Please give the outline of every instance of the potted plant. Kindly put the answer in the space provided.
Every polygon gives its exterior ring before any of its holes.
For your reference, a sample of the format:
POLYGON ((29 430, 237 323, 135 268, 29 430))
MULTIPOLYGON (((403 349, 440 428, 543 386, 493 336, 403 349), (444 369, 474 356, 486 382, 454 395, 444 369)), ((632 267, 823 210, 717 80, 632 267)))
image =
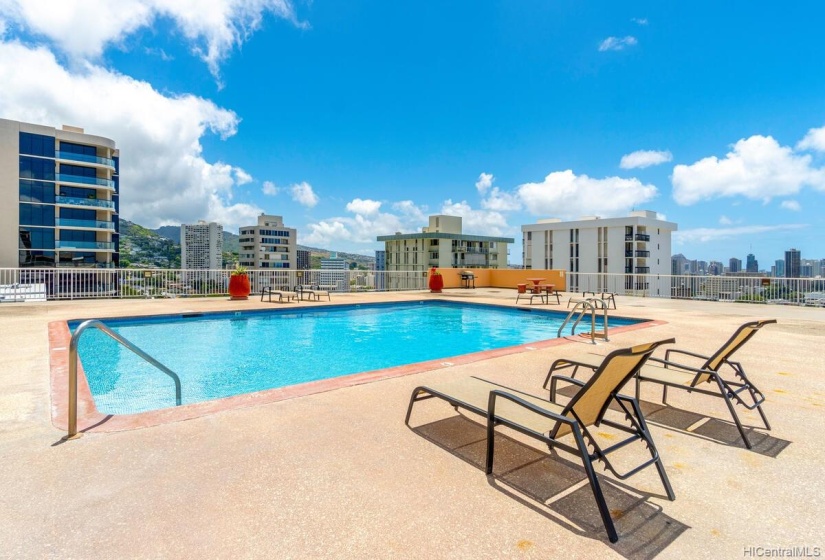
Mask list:
POLYGON ((237 263, 231 273, 229 285, 230 300, 247 300, 251 290, 249 278, 246 268, 237 263))
POLYGON ((432 267, 430 271, 428 285, 431 293, 441 293, 444 285, 443 276, 439 273, 435 267, 432 267))

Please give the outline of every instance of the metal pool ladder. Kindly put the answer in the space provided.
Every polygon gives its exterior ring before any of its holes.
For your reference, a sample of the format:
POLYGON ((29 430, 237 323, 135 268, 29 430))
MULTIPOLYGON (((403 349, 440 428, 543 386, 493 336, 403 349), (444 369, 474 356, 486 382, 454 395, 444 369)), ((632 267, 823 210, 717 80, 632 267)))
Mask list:
POLYGON ((172 378, 175 384, 176 398, 176 406, 181 406, 181 382, 179 376, 157 360, 126 339, 113 331, 98 319, 91 319, 80 324, 71 337, 69 353, 69 383, 68 387, 69 395, 68 426, 68 433, 63 439, 75 439, 83 435, 77 432, 77 370, 78 360, 77 349, 81 335, 88 328, 93 327, 100 330, 172 378))
POLYGON ((587 312, 590 311, 591 326, 590 335, 592 344, 596 344, 596 338, 601 338, 608 342, 608 319, 607 304, 603 299, 594 297, 578 301, 569 313, 558 330, 557 336, 561 339, 563 330, 573 316, 578 312, 578 314, 571 328, 571 335, 575 334, 575 330, 587 312), (603 321, 604 331, 596 331, 595 320, 595 316, 597 308, 603 309, 604 313, 603 321))

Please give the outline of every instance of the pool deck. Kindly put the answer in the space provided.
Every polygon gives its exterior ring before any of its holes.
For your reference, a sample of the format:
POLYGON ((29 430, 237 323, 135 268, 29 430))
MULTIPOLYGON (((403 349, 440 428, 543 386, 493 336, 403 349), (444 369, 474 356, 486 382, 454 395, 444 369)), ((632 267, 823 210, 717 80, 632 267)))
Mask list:
MULTIPOLYGON (((544 343, 474 359, 446 359, 427 366, 373 373, 355 380, 328 381, 317 391, 290 389, 274 400, 257 396, 210 404, 193 413, 107 431, 93 428, 79 439, 63 443, 61 391, 52 400, 49 345, 49 323, 77 318, 326 305, 322 303, 278 304, 217 298, 0 304, 4 351, 0 377, 0 558, 556 558, 756 558, 794 547, 825 555, 821 518, 825 518, 822 435, 825 430, 825 309, 619 297, 617 315, 658 320, 652 327, 611 332, 610 341, 593 345, 578 337, 563 343, 544 343), (528 440, 502 429, 493 479, 483 475, 484 434, 477 418, 461 415, 435 398, 415 405, 410 429, 403 421, 412 388, 432 382, 475 375, 538 394, 550 363, 560 357, 597 361, 613 349, 675 336, 678 347, 707 353, 716 349, 742 322, 776 317, 736 356, 767 398, 765 409, 773 430, 752 430, 753 451, 744 448, 721 400, 671 390, 667 409, 660 405, 660 390, 646 385, 642 402, 677 498, 668 502, 653 468, 622 482, 596 466, 621 540, 609 544, 581 466, 564 454, 548 455, 528 440)), ((514 306, 516 290, 456 289, 438 296, 427 293, 333 294, 332 304, 439 298, 514 306)), ((759 426, 758 415, 738 409, 746 425, 759 426)), ((631 448, 616 455, 632 460, 645 450, 631 448)))

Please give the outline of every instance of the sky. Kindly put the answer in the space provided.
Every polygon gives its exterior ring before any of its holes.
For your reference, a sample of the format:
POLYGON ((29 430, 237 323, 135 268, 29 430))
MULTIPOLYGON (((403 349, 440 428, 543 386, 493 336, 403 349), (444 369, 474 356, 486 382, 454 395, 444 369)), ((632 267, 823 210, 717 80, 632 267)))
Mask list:
POLYGON ((395 0, 0 0, 0 117, 58 127, 66 123, 115 140, 121 152, 121 217, 151 228, 213 219, 236 233, 239 226, 255 224, 260 213, 281 215, 304 245, 371 255, 382 246, 376 236, 419 231, 433 214, 461 215, 465 233, 514 237, 508 262, 522 264, 521 227, 544 218, 613 217, 650 209, 678 225, 672 250, 691 259, 723 261, 753 253, 764 270, 793 246, 806 258, 825 258, 825 43, 822 39, 823 2, 709 1, 456 0, 450 2, 395 0))

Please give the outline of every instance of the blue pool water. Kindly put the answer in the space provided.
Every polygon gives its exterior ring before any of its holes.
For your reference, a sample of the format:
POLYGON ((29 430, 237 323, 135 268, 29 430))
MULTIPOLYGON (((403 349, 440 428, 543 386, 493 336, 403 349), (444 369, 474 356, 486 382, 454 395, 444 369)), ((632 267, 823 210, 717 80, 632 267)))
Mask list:
MULTIPOLYGON (((529 310, 474 304, 443 302, 415 302, 396 304, 369 304, 307 309, 290 309, 104 320, 105 324, 181 376, 182 404, 186 404, 345 375, 555 338, 566 312, 533 309, 529 310)), ((80 339, 79 354, 97 409, 106 414, 134 413, 175 406, 173 380, 98 330, 89 328, 80 339)), ((636 319, 610 318, 610 327, 638 323, 636 319)), ((73 331, 78 321, 69 324, 73 331)))

